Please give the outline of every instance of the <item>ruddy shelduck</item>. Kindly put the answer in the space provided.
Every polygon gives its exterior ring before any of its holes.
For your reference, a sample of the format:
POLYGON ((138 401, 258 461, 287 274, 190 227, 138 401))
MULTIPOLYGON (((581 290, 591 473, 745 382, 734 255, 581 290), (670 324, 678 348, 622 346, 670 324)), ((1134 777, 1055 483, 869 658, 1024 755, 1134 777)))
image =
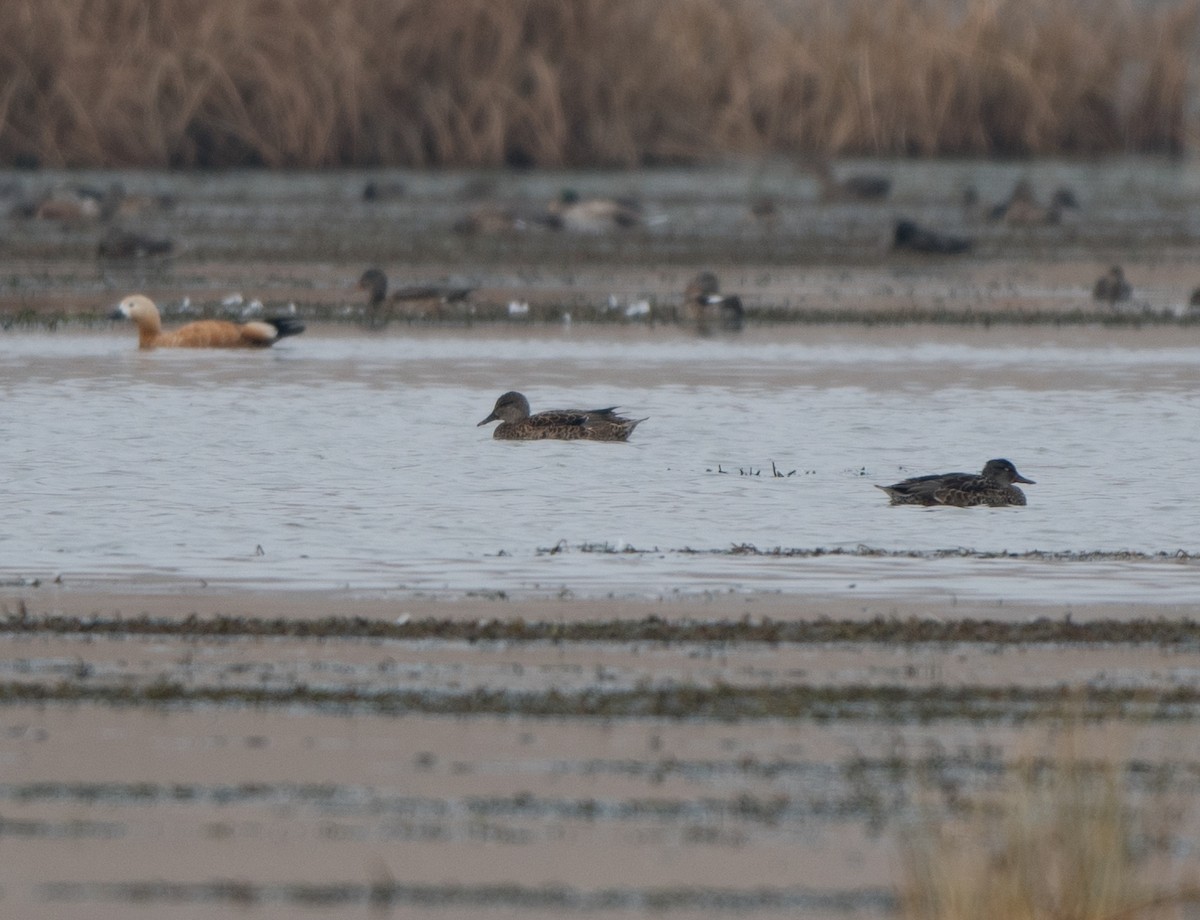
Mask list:
POLYGON ((304 332, 303 322, 293 317, 281 317, 243 323, 220 320, 202 320, 189 323, 176 330, 163 332, 159 310, 152 300, 142 295, 132 295, 123 299, 111 315, 111 319, 130 319, 137 325, 140 349, 151 349, 159 347, 192 348, 266 348, 282 338, 304 332))

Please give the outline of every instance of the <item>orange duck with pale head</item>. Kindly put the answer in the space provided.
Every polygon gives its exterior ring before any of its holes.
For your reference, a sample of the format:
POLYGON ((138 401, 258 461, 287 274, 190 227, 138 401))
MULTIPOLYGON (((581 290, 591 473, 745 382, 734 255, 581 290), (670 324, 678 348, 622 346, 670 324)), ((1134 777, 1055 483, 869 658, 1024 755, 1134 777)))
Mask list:
POLYGON ((111 319, 130 319, 137 325, 140 349, 151 349, 159 347, 194 348, 263 348, 271 346, 278 340, 304 331, 304 324, 294 317, 280 317, 242 323, 220 320, 202 320, 189 323, 173 331, 163 332, 159 310, 152 300, 142 295, 132 295, 123 299, 111 315, 111 319))

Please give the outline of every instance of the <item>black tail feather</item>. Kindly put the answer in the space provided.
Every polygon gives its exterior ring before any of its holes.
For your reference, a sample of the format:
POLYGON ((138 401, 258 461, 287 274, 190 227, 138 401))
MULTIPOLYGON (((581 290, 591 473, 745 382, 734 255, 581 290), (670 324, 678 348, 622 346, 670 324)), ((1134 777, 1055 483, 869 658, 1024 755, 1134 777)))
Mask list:
POLYGON ((277 331, 277 337, 281 339, 286 337, 300 334, 305 331, 305 326, 303 322, 295 317, 286 316, 284 317, 267 318, 265 322, 274 327, 277 331))

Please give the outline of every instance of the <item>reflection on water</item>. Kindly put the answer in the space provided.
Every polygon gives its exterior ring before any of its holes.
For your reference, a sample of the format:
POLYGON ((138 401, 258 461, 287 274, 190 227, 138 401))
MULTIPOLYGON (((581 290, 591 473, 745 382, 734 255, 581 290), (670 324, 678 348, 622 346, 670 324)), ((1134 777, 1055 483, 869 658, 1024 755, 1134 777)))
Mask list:
POLYGON ((1195 550, 1194 458, 1200 453, 1195 332, 1066 332, 1024 343, 1022 330, 889 332, 825 329, 756 330, 736 341, 690 339, 673 330, 550 331, 519 337, 486 331, 367 336, 316 329, 267 353, 138 353, 125 333, 8 335, 0 362, 3 421, 0 466, 6 484, 8 525, 0 535, 0 573, 7 577, 260 584, 407 591, 663 595, 674 591, 775 590, 821 594, 958 594, 1043 600, 1192 600, 1200 590, 1200 567, 1185 560, 1052 563, 1034 560, 852 556, 797 558, 685 553, 733 546, 929 550, 959 547, 989 553, 1195 550), (496 442, 475 425, 502 391, 525 391, 535 408, 618 404, 635 417, 650 416, 628 444, 496 442), (998 455, 1010 458, 1032 479, 1027 509, 894 509, 871 484, 922 473, 977 468, 998 455), (580 551, 591 544, 641 553, 580 551))

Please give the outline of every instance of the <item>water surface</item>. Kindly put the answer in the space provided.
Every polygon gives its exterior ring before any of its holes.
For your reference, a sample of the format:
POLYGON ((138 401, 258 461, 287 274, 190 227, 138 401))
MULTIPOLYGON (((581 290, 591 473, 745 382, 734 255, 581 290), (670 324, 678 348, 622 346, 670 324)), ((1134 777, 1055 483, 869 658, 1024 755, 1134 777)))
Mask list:
POLYGON ((0 473, 5 479, 9 525, 0 537, 0 575, 10 579, 63 579, 65 583, 228 585, 396 592, 657 596, 705 591, 781 591, 823 595, 970 596, 1021 600, 1183 602, 1200 595, 1200 564, 1172 554, 1194 552, 1198 517, 1188 489, 1200 449, 1195 382, 1200 365, 1194 330, 868 330, 837 327, 754 329, 739 338, 700 338, 661 328, 350 332, 318 327, 266 353, 137 352, 129 330, 6 334, 0 352, 0 473), (503 390, 522 389, 537 409, 617 405, 645 421, 628 444, 498 442, 477 425, 503 390), (968 509, 893 508, 872 484, 945 470, 973 470, 1002 455, 1032 479, 1028 508, 968 509), (1086 553, 1167 555, 1057 560, 1028 555, 1086 553), (776 548, 841 552, 798 556, 761 555, 776 548))

